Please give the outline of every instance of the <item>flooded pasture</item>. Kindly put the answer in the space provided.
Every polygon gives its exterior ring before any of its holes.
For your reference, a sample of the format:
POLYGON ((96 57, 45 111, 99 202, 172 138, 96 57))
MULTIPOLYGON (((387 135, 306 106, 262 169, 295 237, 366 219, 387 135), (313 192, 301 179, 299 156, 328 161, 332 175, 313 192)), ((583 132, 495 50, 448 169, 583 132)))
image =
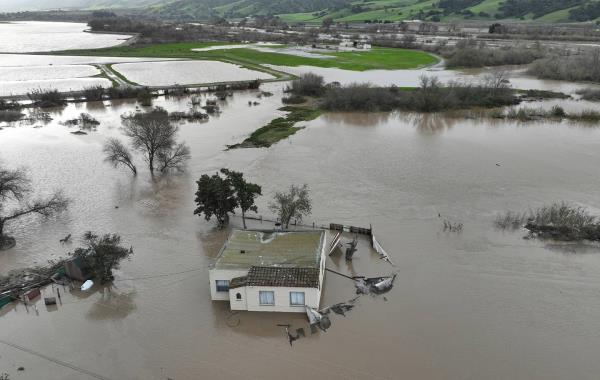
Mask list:
POLYGON ((451 81, 466 82, 479 82, 487 75, 502 72, 506 77, 513 88, 520 89, 531 89, 560 92, 570 94, 582 89, 599 87, 595 84, 570 82, 553 80, 541 80, 526 74, 526 69, 522 66, 510 66, 491 68, 453 70, 444 68, 442 64, 427 68, 408 70, 371 70, 363 72, 350 71, 333 68, 327 68, 303 66, 295 67, 268 65, 274 69, 298 75, 310 72, 323 76, 327 82, 338 82, 343 85, 347 85, 355 83, 370 83, 376 86, 386 86, 395 85, 401 87, 419 87, 421 76, 436 77, 445 84, 451 81))
POLYGON ((141 85, 154 86, 167 86, 177 84, 191 84, 214 83, 229 81, 239 81, 259 79, 273 79, 272 75, 257 71, 244 68, 233 64, 216 61, 170 61, 166 62, 124 63, 112 66, 114 69, 122 74, 130 80, 141 85))
MULTIPOLYGON (((597 294, 600 287, 600 253, 595 246, 552 245, 522 238, 523 232, 507 233, 493 229, 496 213, 533 207, 558 200, 568 200, 599 211, 600 179, 590 174, 599 166, 600 129, 588 125, 536 122, 526 124, 431 115, 385 114, 325 114, 295 135, 267 149, 224 150, 225 145, 243 140, 249 133, 280 114, 282 84, 263 86, 275 95, 250 108, 247 101, 256 99, 257 92, 238 92, 221 105, 223 113, 207 122, 181 124, 180 138, 190 144, 193 158, 186 173, 151 182, 144 171, 136 178, 103 162, 101 148, 107 136, 121 137, 119 115, 135 109, 136 102, 74 104, 53 113, 54 121, 37 129, 27 125, 7 127, 0 131, 0 158, 5 166, 27 166, 40 194, 61 187, 73 202, 68 212, 46 221, 26 220, 9 226, 19 245, 0 255, 2 272, 59 257, 78 245, 62 246, 57 240, 69 233, 78 236, 85 231, 118 232, 136 251, 131 261, 124 263, 112 290, 100 289, 91 294, 66 293, 57 309, 47 309, 38 301, 38 314, 21 306, 3 308, 0 323, 1 339, 110 378, 212 378, 291 379, 315 378, 514 379, 594 379, 600 368, 594 354, 600 347, 597 294), (264 196, 259 199, 259 212, 268 217, 267 204, 274 193, 294 183, 310 184, 315 209, 308 223, 340 222, 358 225, 372 224, 382 245, 391 253, 397 269, 377 259, 362 240, 351 264, 336 254, 327 260, 327 267, 349 274, 377 275, 398 272, 394 289, 384 298, 363 296, 347 317, 334 316, 328 332, 309 336, 290 347, 278 322, 306 328, 304 315, 229 312, 227 304, 210 301, 207 267, 229 233, 193 215, 194 182, 201 174, 214 172, 223 166, 242 171, 253 181, 263 185, 264 196), (86 111, 102 122, 97 131, 77 137, 59 122, 86 111), (464 223, 462 234, 443 232, 443 219, 464 223)), ((79 379, 82 374, 6 345, 0 345, 0 368, 14 374, 20 364, 26 368, 20 378, 79 379)), ((355 290, 349 280, 327 273, 322 306, 353 298, 355 290)), ((188 98, 157 99, 154 103, 171 111, 189 109, 188 98)), ((255 221, 254 227, 270 227, 255 221)))
MULTIPOLYGON (((600 325, 600 247, 590 244, 559 244, 523 239, 524 231, 497 231, 492 224, 497 214, 510 210, 520 211, 565 199, 600 214, 600 178, 594 174, 600 165, 598 124, 548 121, 517 122, 442 114, 374 113, 327 113, 312 121, 299 123, 306 128, 267 149, 224 149, 245 139, 250 133, 279 115, 285 83, 271 83, 260 88, 275 95, 258 99, 259 91, 239 91, 218 104, 223 112, 204 122, 180 123, 179 138, 190 146, 192 158, 185 173, 152 180, 139 159, 137 178, 103 161, 102 145, 109 136, 124 140, 120 115, 142 107, 134 101, 76 103, 49 111, 53 121, 0 124, 0 165, 27 168, 38 196, 60 188, 72 201, 67 212, 48 219, 19 219, 6 227, 17 240, 16 248, 0 252, 0 274, 63 257, 79 245, 78 237, 86 231, 121 234, 124 245, 133 247, 135 255, 118 270, 111 288, 96 286, 88 293, 61 288, 62 299, 58 306, 46 307, 38 298, 35 308, 9 304, 0 310, 0 370, 17 379, 70 380, 92 378, 119 379, 366 379, 503 379, 528 380, 597 379, 599 371, 600 325), (304 314, 230 312, 228 304, 209 300, 208 267, 229 234, 193 214, 195 182, 201 174, 214 172, 223 167, 243 171, 250 181, 263 185, 263 196, 258 199, 259 214, 269 217, 268 204, 273 195, 293 183, 310 185, 314 214, 304 222, 322 224, 333 222, 372 227, 397 266, 393 267, 377 258, 362 239, 351 263, 337 253, 328 258, 327 267, 348 275, 378 276, 398 272, 393 290, 384 297, 362 296, 347 317, 332 315, 332 328, 289 344, 281 323, 308 328, 304 314), (85 112, 100 121, 98 128, 76 136, 63 122, 85 112), (443 231, 444 220, 465 225, 461 233, 443 231), (67 233, 74 235, 73 243, 58 243, 67 233)), ((288 68, 291 73, 310 71, 325 75, 327 81, 414 85, 425 70, 357 73, 334 69, 288 68)), ((105 63, 104 58, 35 56, 20 62, 18 56, 0 55, 0 67, 62 65, 105 63)), ((356 295, 351 280, 327 272, 322 306, 349 300, 356 295)), ((511 72, 512 86, 570 92, 588 85, 536 80, 511 72)), ((568 111, 599 107, 595 102, 552 100, 521 105, 548 108, 558 104, 568 111)), ((170 111, 188 111, 191 98, 159 98, 153 103, 170 111)), ((487 71, 464 73, 441 70, 440 79, 476 78, 487 71)), ((272 224, 252 221, 249 227, 272 228, 272 224)), ((169 70, 151 69, 155 76, 170 76, 169 70)), ((103 78, 65 78, 52 81, 99 80, 103 78)), ((44 296, 56 295, 56 288, 43 289, 44 296)), ((231 228, 240 227, 242 221, 234 216, 231 228)), ((13 84, 22 91, 25 81, 13 84)))
POLYGON ((86 24, 82 23, 58 22, 47 22, 28 21, 20 22, 0 23, 0 52, 5 53, 13 53, 42 52, 60 50, 83 49, 90 49, 108 47, 116 45, 124 42, 132 36, 127 35, 115 34, 102 34, 85 32, 88 28, 86 24))

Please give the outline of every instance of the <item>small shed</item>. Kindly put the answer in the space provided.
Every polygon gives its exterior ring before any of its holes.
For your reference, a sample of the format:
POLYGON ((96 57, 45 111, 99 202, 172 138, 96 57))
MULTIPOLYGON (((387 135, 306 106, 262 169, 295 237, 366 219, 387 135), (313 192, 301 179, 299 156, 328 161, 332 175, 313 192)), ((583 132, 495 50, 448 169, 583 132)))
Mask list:
POLYGON ((93 273, 90 267, 86 264, 83 261, 80 257, 76 257, 69 260, 65 261, 64 266, 66 276, 73 280, 85 282, 93 277, 93 273))

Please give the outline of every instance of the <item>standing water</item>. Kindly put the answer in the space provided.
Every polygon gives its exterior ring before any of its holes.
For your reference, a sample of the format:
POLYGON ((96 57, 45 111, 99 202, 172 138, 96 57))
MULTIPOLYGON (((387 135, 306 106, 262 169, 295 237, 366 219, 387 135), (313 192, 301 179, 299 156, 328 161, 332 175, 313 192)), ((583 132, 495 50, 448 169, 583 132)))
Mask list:
MULTIPOLYGON (((60 187, 73 202, 65 214, 46 220, 21 220, 9 226, 18 243, 16 248, 0 253, 0 272, 42 263, 65 255, 79 244, 61 245, 58 240, 71 232, 76 237, 88 230, 119 233, 136 254, 118 270, 112 289, 94 287, 92 293, 65 292, 58 308, 11 306, 0 310, 0 370, 16 374, 19 366, 26 367, 17 379, 83 379, 83 373, 48 358, 112 379, 232 379, 308 379, 596 379, 600 369, 596 354, 600 348, 600 305, 596 300, 600 287, 600 251, 593 245, 559 245, 522 239, 523 231, 503 232, 493 229, 495 215, 566 199, 599 212, 600 179, 593 174, 599 166, 600 131, 594 125, 550 122, 516 123, 483 119, 457 119, 443 115, 373 114, 325 114, 288 139, 266 149, 224 150, 226 145, 242 141, 249 133, 281 114, 282 84, 271 84, 263 87, 275 96, 258 100, 256 91, 237 92, 220 106, 224 112, 204 123, 180 124, 180 139, 188 143, 193 157, 185 173, 152 182, 144 170, 136 178, 103 162, 102 143, 110 136, 122 138, 120 115, 135 110, 136 102, 77 103, 52 113, 54 120, 46 125, 16 125, 0 129, 0 162, 7 167, 27 167, 37 193, 44 194, 60 187), (333 255, 326 266, 344 273, 371 276, 398 272, 394 288, 385 298, 364 296, 346 317, 332 316, 332 328, 289 345, 280 324, 307 327, 304 315, 244 312, 232 315, 226 303, 210 302, 207 268, 229 233, 193 215, 195 182, 201 174, 214 172, 223 167, 243 171, 250 181, 263 185, 263 197, 259 198, 259 213, 268 215, 267 205, 275 192, 305 182, 312 188, 313 214, 308 222, 338 222, 372 227, 398 267, 379 261, 362 240, 351 263, 333 255), (83 112, 89 113, 101 122, 97 130, 78 137, 60 123, 83 112), (461 234, 443 231, 443 219, 465 224, 461 234)), ((327 273, 322 306, 354 298, 352 281, 327 273)), ((189 98, 158 98, 154 104, 172 111, 189 109, 189 98)), ((269 228, 269 224, 255 223, 252 227, 269 228)), ((56 291, 47 287, 46 297, 56 291)))

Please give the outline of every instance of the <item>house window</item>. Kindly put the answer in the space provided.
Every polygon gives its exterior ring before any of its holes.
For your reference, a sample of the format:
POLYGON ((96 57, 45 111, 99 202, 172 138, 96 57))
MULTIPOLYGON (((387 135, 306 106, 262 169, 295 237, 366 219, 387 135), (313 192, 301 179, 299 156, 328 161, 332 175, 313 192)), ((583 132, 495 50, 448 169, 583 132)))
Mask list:
POLYGON ((242 297, 241 293, 237 293, 236 295, 236 299, 239 300, 243 299, 242 298, 242 297))
POLYGON ((228 292, 229 290, 229 280, 216 280, 216 291, 221 292, 228 292))
POLYGON ((259 291, 259 301, 260 305, 274 305, 274 292, 272 291, 259 291))
POLYGON ((290 305, 293 306, 304 306, 305 304, 305 293, 303 292, 290 292, 290 305))

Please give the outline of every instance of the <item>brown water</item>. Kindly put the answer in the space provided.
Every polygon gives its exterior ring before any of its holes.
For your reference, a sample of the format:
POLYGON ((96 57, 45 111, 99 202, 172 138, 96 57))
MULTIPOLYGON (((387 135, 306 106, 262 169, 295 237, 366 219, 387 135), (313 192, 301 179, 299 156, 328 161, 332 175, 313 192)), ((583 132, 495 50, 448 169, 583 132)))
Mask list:
MULTIPOLYGON (((182 124, 180 135, 191 147, 193 158, 186 173, 152 184, 144 171, 135 180, 125 171, 115 170, 102 162, 101 145, 106 136, 119 136, 119 114, 133 110, 136 103, 76 104, 54 114, 55 121, 40 128, 21 126, 0 129, 0 160, 6 167, 28 166, 36 189, 42 193, 61 187, 73 201, 68 212, 49 221, 25 220, 9 226, 18 241, 18 247, 0 254, 1 272, 58 257, 77 245, 61 246, 57 240, 71 232, 75 237, 87 230, 119 233, 136 251, 131 261, 123 264, 111 293, 102 289, 89 294, 63 294, 63 304, 49 311, 38 301, 38 313, 21 305, 1 309, 0 339, 113 379, 198 379, 202 378, 295 379, 522 379, 596 379, 600 369, 596 354, 600 348, 600 303, 600 251, 594 246, 559 245, 522 239, 523 232, 499 232, 492 227, 495 215, 506 210, 520 210, 559 200, 575 202, 600 213, 600 179, 595 174, 599 165, 600 128, 568 123, 512 123, 457 119, 440 115, 372 114, 327 114, 308 124, 306 129, 268 149, 223 151, 224 145, 236 142, 280 113, 281 83, 263 87, 276 95, 250 108, 247 101, 257 99, 254 92, 238 92, 223 105, 223 114, 205 123, 182 124), (229 317, 227 304, 210 302, 206 268, 228 234, 192 214, 195 178, 223 167, 244 171, 249 179, 263 185, 264 195, 259 201, 259 212, 269 216, 266 205, 274 192, 295 183, 309 183, 315 207, 309 223, 341 222, 374 227, 380 241, 398 265, 396 269, 376 259, 363 242, 351 265, 335 256, 326 265, 341 272, 371 275, 399 272, 393 291, 384 298, 363 297, 348 317, 334 316, 331 330, 296 341, 291 348, 277 322, 307 327, 303 315, 242 313, 229 317), (76 137, 58 122, 87 111, 103 123, 96 132, 76 137), (443 218, 466 225, 462 234, 443 233, 443 218)), ((0 343, 0 369, 19 379, 85 379, 90 377, 42 358, 0 343)), ((328 272, 322 306, 354 297, 352 282, 328 272)), ((170 110, 187 109, 188 98, 155 101, 170 110)), ((573 100, 567 107, 581 107, 573 100)))

